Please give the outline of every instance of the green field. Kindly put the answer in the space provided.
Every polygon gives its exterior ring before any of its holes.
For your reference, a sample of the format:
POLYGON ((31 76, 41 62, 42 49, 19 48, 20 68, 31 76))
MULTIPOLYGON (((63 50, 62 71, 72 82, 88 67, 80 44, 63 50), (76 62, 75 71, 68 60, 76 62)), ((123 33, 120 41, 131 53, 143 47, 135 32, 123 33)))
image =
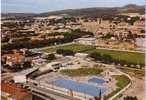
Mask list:
POLYGON ((54 52, 58 49, 73 50, 71 51, 78 52, 82 52, 94 50, 96 48, 93 46, 86 45, 74 44, 69 44, 71 45, 61 46, 53 48, 42 49, 41 51, 48 52, 46 53, 54 52))
POLYGON ((130 63, 144 64, 145 63, 144 58, 145 60, 145 56, 144 53, 129 52, 121 51, 115 51, 109 50, 98 49, 91 51, 87 51, 87 53, 89 53, 95 51, 102 54, 107 54, 111 56, 111 57, 115 59, 124 60, 130 63))
POLYGON ((123 75, 116 75, 118 76, 114 76, 117 81, 117 84, 116 84, 118 88, 122 89, 123 88, 129 84, 130 82, 130 80, 127 76, 123 75))
POLYGON ((74 77, 77 76, 81 76, 94 75, 98 75, 102 72, 104 71, 102 69, 94 68, 80 68, 78 69, 67 69, 59 71, 62 73, 62 74, 74 77))
POLYGON ((61 46, 53 48, 49 48, 41 50, 41 51, 48 52, 46 53, 54 52, 58 49, 66 49, 71 50, 75 52, 81 52, 90 53, 94 51, 98 52, 98 53, 111 55, 111 57, 115 59, 124 60, 130 63, 134 63, 143 64, 145 63, 144 58, 145 60, 145 56, 144 53, 139 53, 120 51, 115 51, 109 50, 97 49, 93 46, 86 45, 76 44, 70 44, 72 45, 61 46))

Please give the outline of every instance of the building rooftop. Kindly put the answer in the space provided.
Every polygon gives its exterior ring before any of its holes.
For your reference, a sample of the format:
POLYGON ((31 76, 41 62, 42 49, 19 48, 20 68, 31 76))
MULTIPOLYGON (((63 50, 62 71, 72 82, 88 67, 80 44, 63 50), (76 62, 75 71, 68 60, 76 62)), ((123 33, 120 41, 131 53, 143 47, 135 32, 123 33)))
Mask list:
POLYGON ((27 90, 22 88, 19 86, 15 84, 3 83, 1 83, 1 91, 11 95, 11 96, 15 98, 15 100, 21 100, 27 96, 31 95, 30 92, 29 94, 27 90))

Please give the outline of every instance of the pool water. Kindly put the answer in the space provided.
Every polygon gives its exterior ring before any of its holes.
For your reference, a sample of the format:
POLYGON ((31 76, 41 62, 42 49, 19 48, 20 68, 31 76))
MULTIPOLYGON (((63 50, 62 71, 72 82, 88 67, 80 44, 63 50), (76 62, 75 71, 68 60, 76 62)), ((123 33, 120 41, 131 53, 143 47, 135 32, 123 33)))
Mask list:
POLYGON ((92 78, 87 81, 90 82, 100 84, 106 83, 106 81, 102 79, 98 78, 92 78))
POLYGON ((54 85, 64 88, 78 92, 79 92, 93 96, 99 96, 99 94, 103 95, 107 90, 107 88, 93 86, 93 85, 85 83, 80 83, 76 81, 64 79, 58 79, 54 81, 54 85))

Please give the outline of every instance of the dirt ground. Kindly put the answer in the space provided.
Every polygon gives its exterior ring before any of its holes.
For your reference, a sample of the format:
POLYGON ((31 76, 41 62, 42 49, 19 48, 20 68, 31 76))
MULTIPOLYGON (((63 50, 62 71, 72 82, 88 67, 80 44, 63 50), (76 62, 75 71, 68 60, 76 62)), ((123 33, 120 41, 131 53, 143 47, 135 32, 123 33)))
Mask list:
POLYGON ((137 100, 144 100, 144 87, 145 89, 144 84, 144 80, 133 77, 132 78, 132 84, 130 88, 126 90, 123 94, 125 96, 135 96, 139 99, 137 100))

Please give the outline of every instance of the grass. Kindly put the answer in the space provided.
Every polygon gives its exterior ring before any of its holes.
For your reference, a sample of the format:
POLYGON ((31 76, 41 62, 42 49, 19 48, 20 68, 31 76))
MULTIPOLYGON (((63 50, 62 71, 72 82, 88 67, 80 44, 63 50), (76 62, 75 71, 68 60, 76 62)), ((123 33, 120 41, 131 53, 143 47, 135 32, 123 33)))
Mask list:
POLYGON ((126 62, 133 63, 141 64, 145 64, 144 58, 145 60, 145 54, 143 53, 132 52, 122 51, 115 51, 111 50, 97 49, 93 49, 92 51, 90 50, 91 51, 86 51, 86 53, 96 52, 101 54, 104 55, 102 54, 107 54, 111 56, 112 58, 120 60, 125 60, 126 62))
POLYGON ((93 46, 86 45, 74 44, 70 44, 72 45, 61 46, 53 48, 42 49, 41 51, 48 52, 46 53, 54 52, 58 49, 73 50, 71 51, 78 52, 83 52, 91 50, 94 50, 96 48, 93 46))
POLYGON ((61 46, 53 48, 49 48, 41 50, 41 51, 48 52, 46 53, 54 52, 58 49, 64 49, 71 50, 75 52, 79 52, 90 53, 95 51, 102 54, 106 54, 111 55, 112 58, 121 60, 125 60, 127 62, 132 63, 143 64, 145 63, 144 58, 145 60, 145 56, 144 53, 129 52, 121 51, 115 51, 109 50, 97 49, 93 46, 86 45, 76 44, 70 44, 72 45, 61 46))
POLYGON ((116 86, 117 84, 117 88, 118 87, 121 89, 128 85, 130 82, 130 80, 127 76, 123 75, 116 75, 118 76, 114 76, 117 81, 116 86))
POLYGON ((81 68, 77 69, 69 69, 61 70, 61 73, 65 75, 72 76, 70 77, 81 76, 94 75, 99 75, 102 71, 103 73, 103 70, 98 68, 81 68))
POLYGON ((144 64, 145 62, 144 61, 145 55, 142 53, 127 52, 118 51, 106 50, 97 49, 96 52, 103 54, 107 54, 111 55, 111 57, 115 59, 124 60, 130 63, 135 63, 144 64))
POLYGON ((106 96, 107 99, 112 96, 114 95, 121 90, 130 83, 130 80, 127 76, 123 75, 114 75, 116 76, 112 76, 117 80, 116 86, 118 87, 116 89, 106 96))

